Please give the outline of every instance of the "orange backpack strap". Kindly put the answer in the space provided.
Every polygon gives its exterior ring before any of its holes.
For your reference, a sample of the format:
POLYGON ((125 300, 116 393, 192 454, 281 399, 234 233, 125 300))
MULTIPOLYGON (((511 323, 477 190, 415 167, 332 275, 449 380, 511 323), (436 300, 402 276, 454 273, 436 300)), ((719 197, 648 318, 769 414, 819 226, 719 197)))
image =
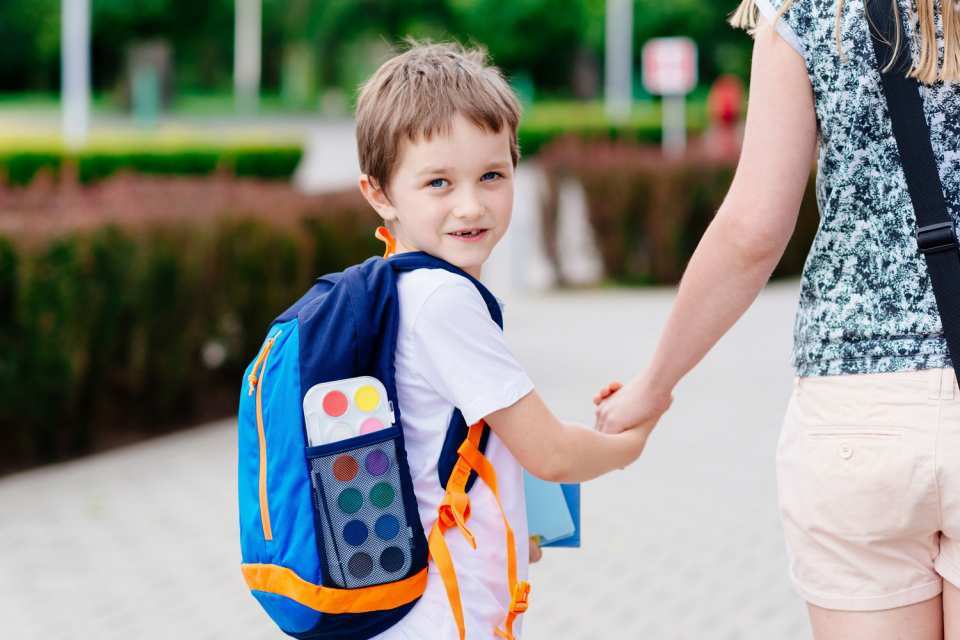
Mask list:
POLYGON ((506 640, 514 640, 512 627, 517 616, 527 610, 530 586, 527 581, 518 581, 515 537, 500 500, 495 469, 489 461, 479 450, 474 442, 467 440, 461 446, 458 453, 488 486, 494 496, 505 526, 507 550, 507 567, 508 583, 510 591, 510 603, 503 629, 496 629, 496 635, 506 640))
MULTIPOLYGON (((466 525, 470 512, 469 497, 465 490, 470 473, 470 468, 462 458, 458 458, 447 484, 447 490, 439 509, 438 518, 428 536, 428 546, 431 557, 436 564, 442 579, 458 629, 460 640, 465 640, 465 626, 458 583, 454 567, 444 535, 447 530, 454 527, 458 528, 473 548, 477 548, 475 538, 466 525)), ((466 441, 479 443, 483 428, 483 422, 470 427, 466 441)))
POLYGON ((479 450, 480 440, 485 424, 481 421, 469 427, 468 436, 458 450, 458 459, 447 485, 447 491, 439 510, 438 519, 431 531, 428 540, 430 554, 436 564, 442 578, 458 628, 460 640, 465 640, 465 627, 461 599, 455 571, 444 536, 445 531, 456 526, 472 546, 476 548, 475 538, 466 525, 470 512, 469 497, 466 493, 465 488, 472 469, 488 485, 495 498, 505 525, 507 546, 507 571, 511 600, 503 629, 495 629, 496 635, 507 640, 514 640, 512 626, 517 616, 525 611, 530 587, 527 581, 517 582, 515 538, 500 501, 495 471, 491 463, 479 450))

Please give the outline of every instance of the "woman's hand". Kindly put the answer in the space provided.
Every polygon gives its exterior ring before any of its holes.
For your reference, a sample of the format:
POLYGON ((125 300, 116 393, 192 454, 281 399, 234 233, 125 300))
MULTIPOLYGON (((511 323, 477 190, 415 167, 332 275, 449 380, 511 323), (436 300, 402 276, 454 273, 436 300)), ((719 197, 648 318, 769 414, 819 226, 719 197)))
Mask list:
POLYGON ((596 429, 604 433, 615 434, 631 429, 639 428, 651 432, 661 417, 669 408, 672 402, 672 393, 661 390, 649 383, 646 377, 641 376, 623 386, 618 383, 611 383, 594 398, 596 409, 596 429))

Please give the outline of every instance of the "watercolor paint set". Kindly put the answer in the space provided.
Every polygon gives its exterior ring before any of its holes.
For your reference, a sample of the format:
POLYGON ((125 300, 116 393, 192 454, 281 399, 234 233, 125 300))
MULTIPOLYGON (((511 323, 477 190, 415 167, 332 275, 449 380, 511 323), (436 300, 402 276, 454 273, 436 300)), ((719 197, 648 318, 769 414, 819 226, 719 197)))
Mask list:
POLYGON ((359 377, 315 385, 306 393, 303 404, 308 438, 311 446, 308 452, 315 503, 321 526, 326 569, 334 583, 345 588, 365 587, 395 581, 409 570, 412 560, 412 531, 407 522, 398 466, 398 428, 393 427, 394 414, 383 385, 375 378, 359 377))

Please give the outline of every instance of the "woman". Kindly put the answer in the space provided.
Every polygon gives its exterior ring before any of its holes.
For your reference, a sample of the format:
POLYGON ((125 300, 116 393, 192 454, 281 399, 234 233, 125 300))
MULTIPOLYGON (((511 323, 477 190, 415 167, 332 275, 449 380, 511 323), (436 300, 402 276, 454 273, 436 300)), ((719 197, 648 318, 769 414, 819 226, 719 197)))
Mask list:
MULTIPOLYGON (((822 221, 805 266, 795 327, 793 359, 796 379, 777 451, 779 496, 792 580, 807 603, 814 635, 819 639, 960 639, 960 397, 924 259, 916 247, 914 215, 881 86, 863 0, 744 0, 731 22, 756 31, 749 106, 742 156, 730 190, 691 260, 651 364, 624 388, 614 385, 598 395, 598 426, 609 433, 633 427, 650 431, 670 405, 673 389, 748 308, 776 266, 792 233, 814 154, 818 150, 818 200, 822 221)), ((880 0, 866 0, 891 4, 901 20, 902 46, 910 46, 940 175, 951 216, 960 215, 960 3, 944 0, 880 0)))

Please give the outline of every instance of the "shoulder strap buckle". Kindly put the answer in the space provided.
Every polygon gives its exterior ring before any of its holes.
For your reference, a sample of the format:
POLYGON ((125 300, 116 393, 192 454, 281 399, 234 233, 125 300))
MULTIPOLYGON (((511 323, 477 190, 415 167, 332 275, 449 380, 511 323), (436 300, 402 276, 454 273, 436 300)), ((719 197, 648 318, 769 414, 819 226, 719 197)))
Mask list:
POLYGON ((952 250, 956 251, 960 250, 956 229, 953 222, 944 222, 918 228, 917 237, 919 250, 924 254, 938 253, 943 251, 952 250))

